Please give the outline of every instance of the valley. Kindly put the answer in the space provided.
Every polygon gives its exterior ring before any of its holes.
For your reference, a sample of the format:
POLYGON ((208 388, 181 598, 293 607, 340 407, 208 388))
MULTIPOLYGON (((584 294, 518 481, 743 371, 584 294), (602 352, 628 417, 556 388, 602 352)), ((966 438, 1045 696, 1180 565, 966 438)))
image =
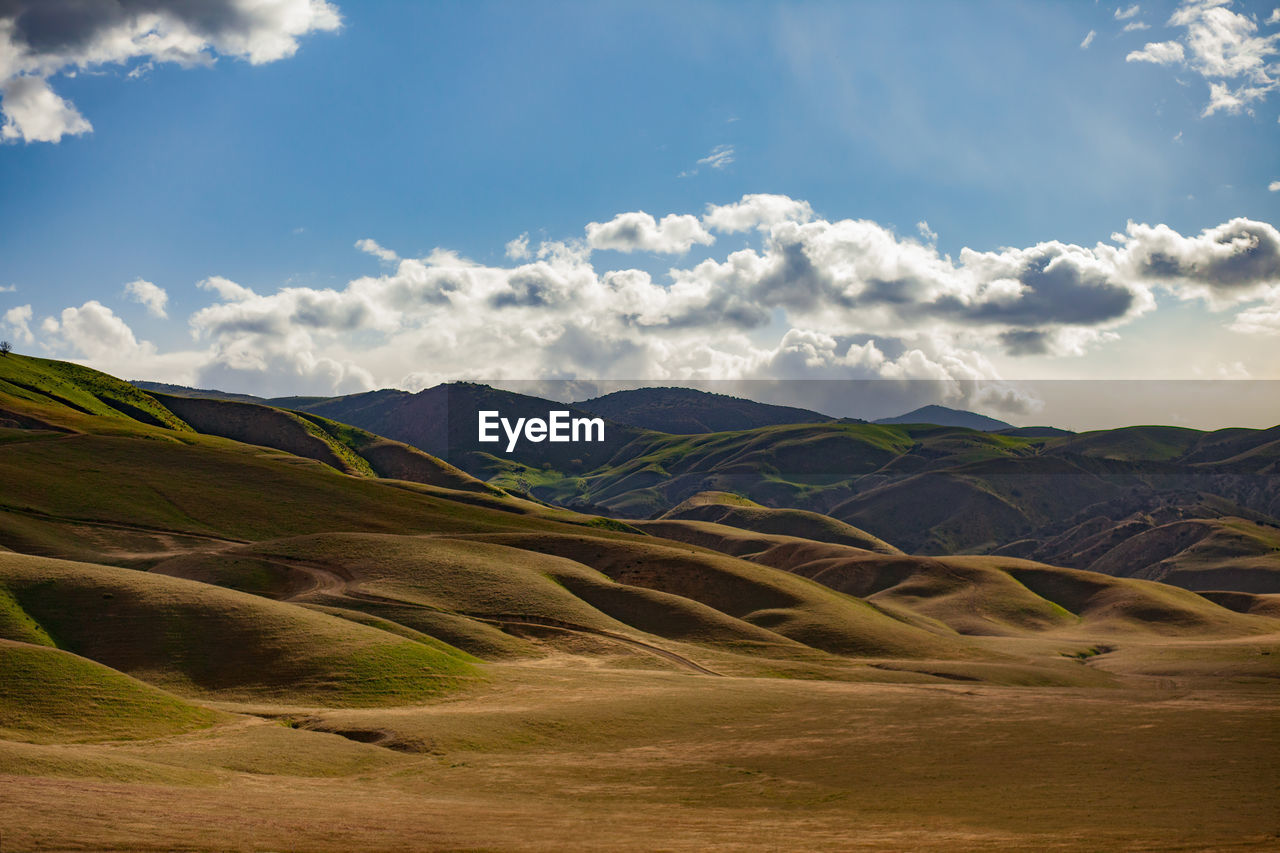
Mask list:
POLYGON ((682 435, 632 427, 583 478, 590 501, 559 500, 567 477, 522 460, 435 454, 307 409, 150 392, 77 365, 13 355, 0 359, 0 812, 4 849, 413 849, 579 849, 1271 849, 1280 835, 1275 809, 1280 622, 1271 430, 1029 437, 945 427, 825 423, 682 435), (611 502, 654 512, 605 512, 611 502))

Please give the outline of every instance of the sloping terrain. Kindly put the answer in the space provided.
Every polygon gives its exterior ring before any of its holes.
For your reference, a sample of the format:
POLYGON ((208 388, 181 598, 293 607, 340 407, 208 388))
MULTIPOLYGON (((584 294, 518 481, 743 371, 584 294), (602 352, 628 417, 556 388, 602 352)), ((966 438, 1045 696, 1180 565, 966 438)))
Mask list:
MULTIPOLYGON (((322 416, 219 401, 167 404, 103 375, 17 357, 1 366, 0 409, 0 791, 4 849, 558 849, 570 845, 634 849, 773 848, 836 849, 851 844, 884 849, 1267 849, 1275 815, 1256 793, 1271 784, 1280 612, 1266 594, 1216 592, 1201 596, 1150 580, 1112 577, 1004 556, 904 555, 893 535, 742 495, 752 489, 869 511, 881 503, 850 501, 951 475, 1013 509, 1011 524, 1045 525, 1056 510, 1052 470, 1033 488, 1008 472, 1026 460, 1060 466, 1105 496, 1124 460, 1045 454, 1044 439, 935 428, 814 425, 699 436, 634 435, 644 465, 621 474, 643 479, 660 467, 683 491, 701 479, 735 479, 744 490, 687 493, 658 519, 629 523, 510 496, 426 454, 322 416), (812 472, 828 455, 864 472, 853 480, 812 472)), ((1224 525, 1161 560, 1261 559, 1270 534, 1261 511, 1201 495, 1176 507, 1224 525)), ((1262 455, 1237 435, 1198 450, 1247 473, 1262 455)), ((572 477, 511 461, 537 492, 545 498, 572 477)), ((635 495, 603 465, 582 487, 635 495)), ((930 526, 964 536, 963 500, 930 526)), ((1129 507, 1124 493, 1092 506, 1090 518, 1129 507)), ((898 504, 904 524, 925 525, 927 509, 898 504)), ((1187 522, 1165 507, 1143 531, 1187 522)), ((668 501, 659 478, 638 491, 668 501)))
POLYGON ((769 508, 732 494, 720 492, 704 492, 693 496, 662 515, 662 520, 682 520, 705 521, 766 534, 777 534, 855 547, 886 554, 901 554, 899 549, 866 532, 827 516, 802 510, 769 508))
POLYGON ((305 704, 383 704, 419 701, 447 690, 474 673, 468 657, 440 642, 417 642, 295 606, 204 584, 132 570, 0 553, 0 589, 54 646, 186 696, 276 700, 305 704))

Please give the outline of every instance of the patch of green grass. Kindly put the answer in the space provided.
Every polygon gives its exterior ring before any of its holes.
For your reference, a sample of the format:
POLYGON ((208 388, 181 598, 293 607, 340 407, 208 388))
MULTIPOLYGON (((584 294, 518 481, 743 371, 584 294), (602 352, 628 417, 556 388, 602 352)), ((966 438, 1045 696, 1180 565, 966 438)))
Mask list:
POLYGON ((127 429, 130 423, 157 426, 173 430, 189 432, 191 428, 150 395, 123 381, 104 373, 68 362, 11 354, 0 359, 0 392, 64 414, 78 413, 99 416, 127 429))
POLYGON ((0 587, 0 639, 53 647, 55 644, 48 634, 21 606, 15 597, 5 587, 0 587))
POLYGON ((216 712, 200 707, 98 663, 54 648, 0 641, 0 737, 40 742, 132 739, 159 737, 211 726, 222 717, 216 712))

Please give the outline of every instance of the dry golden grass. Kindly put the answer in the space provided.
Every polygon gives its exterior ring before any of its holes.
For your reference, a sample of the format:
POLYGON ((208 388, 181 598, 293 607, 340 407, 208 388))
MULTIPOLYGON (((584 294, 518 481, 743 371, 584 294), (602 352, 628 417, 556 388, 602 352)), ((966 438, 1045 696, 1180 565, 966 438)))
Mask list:
POLYGON ((0 749, 0 816, 6 851, 51 848, 369 850, 479 849, 864 850, 1267 850, 1280 838, 1274 795, 1280 742, 1274 686, 1188 690, 1177 679, 1143 680, 1113 689, 1025 689, 984 686, 902 686, 727 678, 582 668, 566 658, 558 664, 490 666, 488 683, 442 702, 396 709, 292 711, 287 719, 298 726, 346 733, 346 738, 251 721, 152 742, 0 749))

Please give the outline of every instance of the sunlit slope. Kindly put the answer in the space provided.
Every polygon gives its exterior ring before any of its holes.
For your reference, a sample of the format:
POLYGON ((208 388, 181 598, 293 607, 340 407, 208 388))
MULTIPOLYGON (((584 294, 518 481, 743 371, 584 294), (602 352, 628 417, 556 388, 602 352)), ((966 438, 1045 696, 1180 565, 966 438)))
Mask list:
POLYGON ((572 559, 596 570, 618 583, 660 591, 696 601, 728 615, 820 650, 843 655, 918 657, 974 654, 964 641, 949 632, 936 633, 888 615, 865 602, 779 570, 724 555, 669 543, 597 539, 579 535, 511 533, 482 535, 485 541, 572 559))
POLYGON ((1109 574, 1152 579, 1191 589, 1232 589, 1246 592, 1269 593, 1280 592, 1280 529, 1237 518, 1224 518, 1177 521, 1149 529, 1126 540, 1094 561, 1088 568, 1109 574))
POLYGON ((1077 455, 1093 458, 1122 461, 1173 461, 1182 457, 1194 448, 1207 434, 1199 430, 1167 426, 1133 426, 1107 430, 1090 431, 1060 438, 1052 442, 1050 452, 1056 455, 1077 455))
POLYGON ((193 428, 201 433, 220 436, 245 443, 275 448, 300 457, 315 459, 344 473, 372 476, 373 471, 367 462, 317 424, 296 414, 258 404, 216 399, 205 399, 156 394, 156 398, 193 428))
MULTIPOLYGON (((479 655, 505 657, 536 652, 515 638, 495 634, 502 626, 530 624, 647 639, 642 635, 684 642, 789 654, 801 648, 794 640, 691 599, 656 589, 619 583, 580 562, 534 550, 468 538, 342 534, 326 534, 256 543, 207 557, 189 556, 160 564, 154 571, 230 586, 276 578, 278 595, 373 615, 443 639, 479 655)), ((611 540, 599 539, 603 548, 611 540)))
POLYGON ((888 554, 902 553, 899 549, 881 539, 843 522, 821 514, 802 510, 766 507, 736 495, 720 492, 703 492, 689 498, 662 515, 663 520, 688 520, 712 522, 759 533, 785 535, 850 546, 888 554))
POLYGON ((172 694, 96 662, 53 647, 0 639, 0 739, 39 742, 68 742, 152 738, 181 733, 213 725, 222 715, 187 702, 172 694))
POLYGON ((796 538, 745 533, 736 535, 727 527, 706 522, 656 521, 639 523, 649 532, 738 555, 755 562, 801 575, 836 590, 870 601, 896 612, 907 611, 938 622, 966 635, 1011 636, 1075 629, 1184 635, 1237 636, 1279 630, 1280 623, 1243 617, 1200 596, 1164 584, 1057 567, 1007 557, 965 556, 933 557, 879 554, 851 547, 796 538))
POLYGON ((344 447, 365 453, 374 472, 420 482, 345 475, 332 465, 280 450, 195 432, 179 420, 180 428, 158 427, 140 422, 97 400, 86 387, 156 406, 156 417, 177 417, 131 386, 95 372, 68 371, 75 381, 61 379, 62 363, 9 356, 0 366, 32 387, 53 387, 65 402, 21 389, 0 387, 0 406, 10 413, 8 428, 0 427, 0 545, 14 551, 143 567, 178 553, 262 539, 332 530, 398 532, 475 532, 540 524, 534 517, 572 524, 596 523, 594 519, 510 497, 421 452, 336 423, 240 403, 197 401, 214 427, 221 412, 246 411, 320 447, 344 447), (327 445, 313 432, 329 436, 327 445))
POLYGON ((413 447, 313 414, 283 410, 255 403, 157 394, 156 398, 199 432, 284 451, 300 457, 316 459, 344 473, 360 476, 376 476, 413 481, 450 488, 493 493, 498 491, 457 468, 413 447))
POLYGON ((93 553, 95 541, 126 542, 153 534, 182 534, 244 541, 329 530, 409 532, 469 531, 522 526, 519 513, 541 511, 536 506, 512 499, 491 501, 492 506, 472 506, 450 498, 449 492, 397 487, 389 481, 349 477, 315 461, 224 440, 192 435, 184 442, 133 437, 80 434, 56 441, 23 441, 0 445, 0 477, 7 485, 0 499, 0 543, 17 551, 53 554, 93 553), (78 528, 89 528, 93 541, 85 540, 78 528))
POLYGON ((68 651, 182 695, 281 701, 298 704, 371 705, 420 701, 449 690, 474 673, 468 656, 437 641, 417 642, 297 606, 196 582, 130 570, 20 555, 0 554, 0 589, 56 648, 68 651))
POLYGON ((158 427, 190 433, 191 428, 148 394, 115 377, 72 363, 12 354, 0 358, 0 422, 17 418, 15 425, 24 427, 23 420, 36 420, 28 428, 43 426, 64 430, 88 426, 103 433, 146 433, 145 427, 158 427))

